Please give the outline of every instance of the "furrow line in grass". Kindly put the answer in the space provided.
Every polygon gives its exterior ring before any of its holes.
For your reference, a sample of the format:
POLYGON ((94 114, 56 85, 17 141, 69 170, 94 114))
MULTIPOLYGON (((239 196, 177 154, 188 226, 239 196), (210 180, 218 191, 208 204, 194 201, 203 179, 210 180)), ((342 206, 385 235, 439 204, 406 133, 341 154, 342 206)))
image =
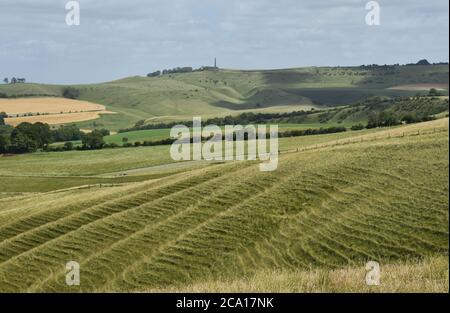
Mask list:
MULTIPOLYGON (((50 236, 44 237, 45 238, 37 243, 42 244, 49 240, 57 238, 67 233, 75 230, 82 226, 85 226, 97 220, 100 220, 108 216, 136 208, 127 204, 128 199, 124 199, 117 203, 113 202, 111 206, 109 206, 105 211, 103 205, 87 208, 81 212, 71 214, 62 221, 57 220, 46 224, 18 235, 7 240, 0 242, 0 251, 5 251, 8 246, 14 246, 16 240, 25 238, 32 238, 41 233, 50 233, 50 236), (66 224, 68 225, 65 232, 61 233, 62 224, 66 224), (69 216, 72 220, 68 220, 69 216), (73 224, 68 224, 70 221, 73 224)), ((37 246, 28 244, 27 249, 18 250, 15 255, 4 255, 0 252, 0 264, 8 259, 37 246)), ((147 202, 143 200, 135 203, 141 205, 148 204, 149 197, 147 192, 141 196, 148 201, 147 202)), ((198 184, 207 181, 209 177, 204 177, 206 178, 194 182, 198 184)), ((164 198, 165 192, 159 194, 160 198, 153 198, 153 201, 164 198)), ((30 242, 28 239, 24 239, 24 241, 30 242)))
MULTIPOLYGON (((145 228, 145 224, 143 224, 142 227, 137 228, 139 229, 134 229, 134 233, 130 234, 127 234, 127 236, 120 240, 114 243, 107 246, 103 250, 107 251, 111 249, 117 245, 118 244, 125 240, 128 242, 130 238, 131 238, 137 234, 141 233, 145 228)), ((231 173, 228 171, 227 173, 216 179, 219 179, 225 182, 227 181, 227 177, 231 175, 235 175, 235 172, 231 173)), ((94 255, 89 255, 87 259, 88 260, 93 259, 94 256, 97 257, 99 252, 97 248, 97 253, 94 255)), ((214 181, 210 181, 209 183, 211 184, 211 188, 215 188, 214 181)), ((202 200, 201 197, 194 200, 197 202, 202 200)), ((184 212, 182 211, 177 213, 175 212, 173 213, 177 214, 181 214, 184 212)), ((166 230, 165 228, 164 233, 168 235, 167 228, 166 230)), ((200 185, 196 187, 199 189, 202 187, 200 185)), ((173 219, 174 214, 168 217, 172 217, 173 219)), ((165 221, 163 220, 158 223, 162 223, 165 221)), ((230 185, 233 182, 229 182, 230 185)), ((179 202, 178 205, 182 205, 179 202)), ((153 207, 149 207, 150 210, 153 207)), ((174 228, 175 231, 178 228, 174 228)))
MULTIPOLYGON (((148 257, 144 257, 140 262, 138 259, 121 271, 124 278, 123 281, 126 281, 125 276, 126 278, 127 272, 133 272, 135 268, 141 264, 144 265, 150 260, 154 260, 158 258, 156 257, 167 250, 170 251, 172 247, 191 234, 198 232, 198 230, 217 220, 222 217, 229 216, 230 212, 236 211, 243 204, 239 204, 230 208, 230 206, 224 211, 212 216, 212 217, 193 228, 188 229, 186 232, 182 232, 178 238, 172 240, 161 245, 161 242, 158 242, 159 246, 157 254, 151 253, 148 257)), ((242 201, 245 203, 249 201, 257 195, 252 194, 246 199, 242 201)))
MULTIPOLYGON (((82 210, 94 206, 98 206, 104 204, 113 203, 118 198, 122 196, 126 192, 122 191, 117 194, 113 193, 106 196, 104 195, 98 198, 87 201, 82 200, 72 205, 60 205, 55 207, 51 207, 42 212, 31 214, 30 215, 0 227, 0 241, 4 240, 31 229, 35 228, 52 221, 69 216, 82 210)), ((145 194, 147 192, 141 190, 142 186, 138 186, 136 191, 131 190, 126 196, 130 198, 145 194)), ((156 185, 153 181, 151 184, 144 184, 147 185, 156 185)), ((152 187, 156 188, 157 186, 152 187)))
MULTIPOLYGON (((59 238, 55 238, 53 239, 48 241, 44 243, 40 246, 44 246, 47 247, 50 243, 55 242, 53 241, 59 238)), ((83 240, 85 242, 81 243, 81 247, 87 242, 88 242, 87 238, 84 237, 83 240)), ((34 248, 23 253, 34 252, 37 247, 34 248)), ((203 184, 198 184, 200 185, 195 186, 196 189, 201 188, 201 185, 203 184)), ((66 234, 65 234, 61 237, 66 237, 67 235, 73 233, 71 232, 66 234)), ((83 225, 84 226, 80 229, 85 229, 87 228, 85 227, 89 225, 83 225)), ((0 268, 5 266, 5 263, 3 263, 0 267, 0 268)), ((177 196, 177 193, 173 194, 171 195, 173 196, 177 196)), ((135 211, 139 208, 134 208, 134 212, 135 211)), ((40 269, 35 269, 39 272, 40 269)), ((93 227, 94 227, 94 225, 90 226, 93 227)), ((13 258, 16 259, 17 259, 17 257, 13 258)), ((217 177, 214 179, 218 179, 217 177)), ((73 237, 72 235, 70 238, 73 237)), ((98 219, 97 223, 99 221, 98 219)), ((186 192, 188 191, 183 191, 186 192)), ((120 212, 123 213, 125 212, 120 212)), ((118 212, 117 214, 119 214, 118 212)), ((123 214, 122 215, 123 217, 123 214)))

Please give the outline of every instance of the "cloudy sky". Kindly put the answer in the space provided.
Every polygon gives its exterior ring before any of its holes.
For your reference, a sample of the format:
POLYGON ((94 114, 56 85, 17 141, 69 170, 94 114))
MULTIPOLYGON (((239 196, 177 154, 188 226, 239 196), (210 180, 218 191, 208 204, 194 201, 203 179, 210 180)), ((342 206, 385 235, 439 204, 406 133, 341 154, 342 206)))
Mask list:
POLYGON ((369 27, 365 21, 367 0, 129 0, 79 0, 81 11, 81 26, 67 26, 66 21, 66 0, 0 0, 0 77, 25 76, 28 81, 52 83, 83 83, 107 81, 127 76, 144 75, 150 71, 179 66, 191 66, 212 65, 215 56, 218 60, 218 65, 223 68, 250 69, 263 69, 307 66, 409 63, 425 57, 433 62, 448 61, 449 4, 447 0, 380 0, 381 12, 381 25, 369 27))

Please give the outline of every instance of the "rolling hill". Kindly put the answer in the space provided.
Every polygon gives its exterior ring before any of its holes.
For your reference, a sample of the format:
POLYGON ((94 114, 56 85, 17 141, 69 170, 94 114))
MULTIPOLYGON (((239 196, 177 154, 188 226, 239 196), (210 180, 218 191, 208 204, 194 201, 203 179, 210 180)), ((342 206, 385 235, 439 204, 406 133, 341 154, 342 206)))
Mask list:
MULTIPOLYGON (((261 71, 211 70, 168 74, 157 77, 132 77, 106 83, 69 86, 33 84, 0 85, 0 97, 23 101, 45 97, 62 97, 68 87, 76 91, 78 100, 100 105, 117 114, 102 115, 99 119, 76 123, 86 129, 105 127, 116 131, 132 126, 138 121, 144 124, 192 120, 192 116, 201 116, 205 119, 251 112, 270 113, 315 109, 321 110, 270 117, 260 123, 279 124, 281 131, 334 126, 350 127, 358 123, 367 123, 370 117, 387 114, 398 117, 409 115, 412 124, 300 137, 279 138, 280 165, 275 172, 260 172, 258 161, 214 162, 200 161, 174 162, 169 155, 170 145, 60 152, 41 151, 19 155, 7 154, 0 156, 0 292, 68 292, 217 291, 354 292, 431 291, 448 292, 449 182, 448 65, 404 66, 327 67, 261 71), (363 284, 366 261, 379 261, 382 269, 382 286, 373 288, 363 284), (70 260, 81 264, 81 286, 68 286, 65 281, 66 265, 70 260), (440 93, 427 96, 428 90, 435 87, 440 93), (418 123, 432 116, 440 119, 418 123)), ((168 138, 169 130, 165 125, 160 129, 137 129, 105 137, 105 142, 121 144, 125 136, 130 142, 168 138)))
MULTIPOLYGON (((421 84, 427 88, 434 86, 447 86, 443 93, 448 95, 448 65, 435 65, 415 66, 344 67, 318 67, 278 70, 252 71, 224 70, 226 69, 170 74, 157 77, 132 77, 106 83, 72 86, 80 91, 79 99, 105 105, 108 110, 119 113, 112 115, 103 115, 99 120, 79 123, 84 128, 104 127, 114 130, 131 126, 137 121, 160 122, 191 119, 193 115, 212 117, 238 113, 244 111, 289 111, 327 106, 346 105, 373 96, 391 96, 414 95, 421 91, 421 84), (400 86, 415 85, 413 89, 400 86)), ((33 96, 61 96, 66 86, 33 84, 0 85, 0 93, 8 97, 33 96)))
MULTIPOLYGON (((96 291, 191 290, 216 284, 217 289, 224 289, 220 282, 233 281, 237 284, 244 279, 261 290, 277 290, 276 281, 288 275, 311 275, 310 281, 320 285, 323 279, 332 279, 340 269, 358 274, 368 260, 375 260, 390 270, 400 270, 415 260, 423 260, 424 267, 417 263, 413 273, 422 273, 430 263, 441 269, 429 278, 439 291, 448 291, 448 246, 449 242, 448 197, 449 188, 448 161, 449 145, 448 119, 392 128, 322 136, 314 138, 289 138, 280 145, 282 152, 278 171, 263 173, 255 162, 237 162, 185 168, 181 173, 170 173, 170 169, 160 177, 122 185, 94 186, 0 199, 0 292, 19 291, 96 291), (81 264, 81 286, 66 286, 65 281, 65 264, 73 260, 81 264)), ((160 146, 136 150, 127 157, 124 150, 59 154, 34 154, 5 160, 4 174, 39 173, 43 176, 65 169, 69 176, 83 175, 97 177, 117 170, 134 169, 144 166, 171 166, 160 146), (151 161, 137 156, 135 151, 151 157, 151 161)), ((360 285, 364 275, 346 276, 348 284, 360 285)), ((285 290, 294 291, 298 286, 284 285, 285 290)), ((418 287, 410 285, 409 291, 418 287)))

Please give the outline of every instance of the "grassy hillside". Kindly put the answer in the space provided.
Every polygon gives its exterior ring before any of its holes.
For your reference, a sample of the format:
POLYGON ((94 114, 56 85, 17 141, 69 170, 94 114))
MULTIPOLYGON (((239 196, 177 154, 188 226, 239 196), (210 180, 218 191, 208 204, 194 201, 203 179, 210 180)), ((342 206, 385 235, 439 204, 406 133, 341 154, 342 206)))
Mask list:
MULTIPOLYGON (((448 194, 449 190, 448 161, 448 119, 388 129, 302 138, 288 138, 279 147, 293 149, 281 154, 279 168, 276 172, 262 173, 256 162, 236 162, 189 170, 182 173, 122 186, 62 191, 22 197, 0 199, 0 291, 138 291, 192 286, 218 281, 234 281, 260 273, 277 271, 301 273, 308 269, 329 271, 345 267, 362 268, 367 260, 375 260, 384 265, 424 258, 444 257, 448 255, 448 194), (65 285, 65 264, 73 259, 81 264, 81 284, 78 288, 65 285)), ((132 149, 128 157, 125 150, 74 152, 63 154, 36 154, 2 160, 1 173, 6 174, 32 173, 39 174, 59 173, 92 175, 139 167, 165 164, 166 151, 159 147, 132 149)))
POLYGON ((409 116, 413 119, 422 118, 430 116, 434 116, 443 112, 448 113, 449 107, 448 97, 418 97, 380 98, 376 97, 374 98, 369 98, 351 105, 339 107, 320 112, 296 119, 290 119, 289 122, 306 123, 316 123, 319 125, 335 125, 350 126, 359 123, 366 124, 370 116, 378 114, 382 112, 388 112, 395 116, 400 120, 405 116, 409 116))
MULTIPOLYGON (((401 66, 366 68, 359 67, 311 68, 259 71, 215 70, 178 74, 173 74, 150 78, 144 77, 132 77, 116 81, 100 84, 73 86, 80 90, 80 99, 106 105, 107 109, 119 113, 114 115, 104 115, 99 120, 80 123, 83 127, 90 128, 102 126, 115 130, 133 125, 136 121, 144 119, 160 121, 184 120, 189 119, 194 115, 200 115, 205 117, 222 116, 241 110, 263 111, 269 109, 273 111, 297 110, 315 106, 348 104, 372 96, 385 96, 414 95, 418 91, 404 90, 393 90, 388 88, 408 84, 448 84, 448 65, 433 65, 431 66, 401 66)), ((31 95, 35 94, 61 96, 63 86, 28 84, 0 85, 0 92, 9 96, 31 95)))
MULTIPOLYGON (((0 191, 4 194, 14 194, 49 191, 71 187, 96 184, 116 184, 131 181, 140 181, 194 168, 210 163, 187 162, 175 163, 171 160, 169 152, 170 146, 109 149, 89 151, 43 152, 0 158, 0 191)), ((448 118, 440 119, 440 120, 398 127, 376 129, 312 136, 283 138, 279 138, 279 149, 283 153, 320 147, 326 147, 381 138, 404 136, 416 136, 418 132, 440 132, 448 129, 448 118)))

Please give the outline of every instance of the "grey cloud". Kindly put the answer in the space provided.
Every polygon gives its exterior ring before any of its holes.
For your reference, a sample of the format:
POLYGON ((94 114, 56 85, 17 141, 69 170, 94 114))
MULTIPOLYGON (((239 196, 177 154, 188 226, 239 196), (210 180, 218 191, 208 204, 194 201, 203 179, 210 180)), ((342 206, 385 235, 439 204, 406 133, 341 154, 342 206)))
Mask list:
POLYGON ((448 0, 412 0, 407 2, 398 0, 380 0, 382 25, 378 27, 365 26, 365 0, 281 0, 277 1, 267 0, 126 0, 81 0, 81 27, 68 27, 65 23, 65 0, 0 0, 0 76, 24 76, 33 81, 60 83, 103 81, 139 74, 162 68, 187 65, 198 66, 210 64, 216 55, 222 67, 247 69, 256 68, 276 68, 315 65, 357 65, 365 63, 404 63, 427 57, 432 61, 448 61, 448 0))

